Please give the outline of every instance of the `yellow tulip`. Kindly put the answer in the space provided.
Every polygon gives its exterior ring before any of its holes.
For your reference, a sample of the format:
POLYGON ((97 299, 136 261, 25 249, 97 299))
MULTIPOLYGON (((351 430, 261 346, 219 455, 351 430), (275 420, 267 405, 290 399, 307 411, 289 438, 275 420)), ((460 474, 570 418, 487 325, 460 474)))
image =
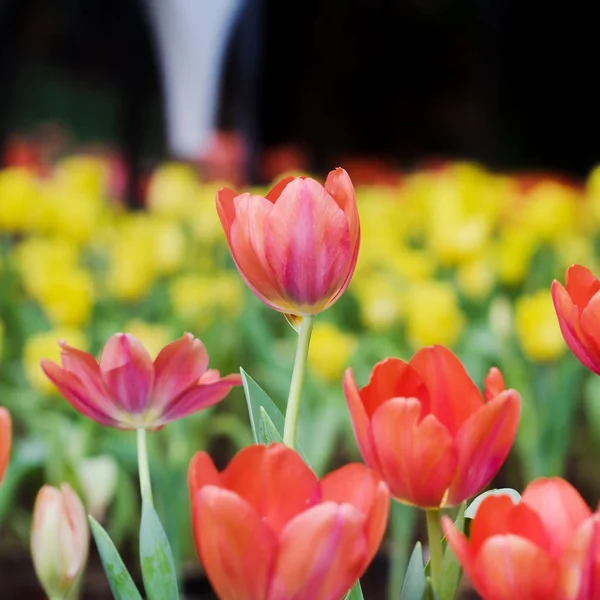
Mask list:
POLYGON ((147 195, 147 205, 151 213, 168 218, 186 220, 192 216, 199 187, 198 177, 195 169, 190 165, 179 163, 168 163, 156 169, 150 180, 147 195))
POLYGON ((13 232, 20 232, 30 229, 30 215, 38 200, 39 192, 39 187, 33 175, 25 170, 14 168, 0 170, 0 230, 5 230, 13 232))
POLYGON ((496 273, 495 275, 494 266, 489 258, 482 257, 464 263, 457 268, 456 275, 456 280, 459 291, 466 297, 474 301, 481 301, 488 297, 492 290, 495 283, 496 273))
POLYGON ((340 381, 353 353, 357 347, 357 341, 354 335, 343 332, 332 323, 325 321, 317 321, 314 326, 312 334, 308 357, 309 368, 319 377, 328 382, 340 381))
POLYGON ((522 296, 517 299, 515 307, 515 324, 517 337, 523 351, 527 357, 534 361, 553 361, 562 355, 566 348, 555 313, 550 290, 539 291, 529 295, 522 296))
POLYGON ((386 332, 401 321, 403 316, 404 303, 400 285, 394 282, 391 278, 376 273, 369 276, 354 277, 349 290, 355 295, 359 302, 362 320, 369 329, 382 332, 386 332))

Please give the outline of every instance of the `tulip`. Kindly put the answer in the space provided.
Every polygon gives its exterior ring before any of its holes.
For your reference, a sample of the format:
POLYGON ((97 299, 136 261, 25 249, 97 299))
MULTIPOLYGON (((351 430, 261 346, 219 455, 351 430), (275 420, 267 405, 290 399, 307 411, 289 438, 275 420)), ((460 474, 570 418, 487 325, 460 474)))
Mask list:
POLYGON ((324 186, 312 179, 303 177, 282 179, 265 197, 249 193, 239 195, 225 187, 217 193, 217 209, 235 263, 242 277, 256 296, 271 308, 287 314, 299 316, 317 314, 327 309, 339 298, 349 285, 357 260, 360 241, 360 226, 355 194, 351 180, 345 170, 338 168, 329 174, 324 186))
POLYGON ((568 346, 578 359, 589 369, 600 376, 600 293, 600 281, 585 267, 578 265, 573 265, 567 269, 565 288, 555 279, 552 284, 552 295, 557 316, 562 334, 568 346))
POLYGON ((593 514, 575 489, 562 478, 539 478, 527 487, 520 502, 515 505, 509 496, 489 496, 483 500, 471 524, 469 540, 456 529, 448 517, 443 517, 442 526, 449 545, 477 591, 484 600, 595 600, 600 595, 600 513, 593 514))
POLYGON ((63 484, 60 489, 47 485, 41 488, 35 502, 31 535, 31 549, 34 566, 38 578, 49 598, 64 598, 83 572, 87 560, 89 541, 89 529, 85 510, 79 498, 69 485, 63 484))
POLYGON ((224 600, 340 600, 362 574, 374 556, 382 540, 389 511, 389 492, 385 483, 362 464, 349 464, 329 474, 319 481, 296 452, 281 443, 267 446, 255 445, 242 449, 223 472, 218 472, 209 456, 203 452, 196 453, 191 462, 189 476, 195 544, 206 573, 218 597, 224 600))
POLYGON ((176 341, 164 347, 153 361, 143 346, 133 335, 119 333, 112 336, 105 345, 99 363, 89 354, 61 342, 61 366, 47 360, 42 361, 42 368, 47 376, 76 410, 101 424, 122 429, 158 429, 167 423, 206 408, 222 400, 234 386, 242 385, 240 375, 234 374, 221 378, 218 371, 213 369, 208 370, 208 354, 202 342, 188 333, 176 341))
POLYGON ((500 372, 494 369, 486 381, 486 402, 457 357, 449 350, 441 346, 432 346, 419 350, 408 363, 396 358, 385 359, 374 367, 368 385, 359 390, 351 368, 344 375, 344 390, 359 447, 366 464, 381 475, 388 485, 393 496, 399 501, 428 509, 455 505, 476 494, 489 483, 506 458, 516 434, 520 411, 520 396, 513 390, 505 390, 500 372))
POLYGON ((1 483, 8 465, 10 454, 12 438, 12 423, 9 411, 1 406, 0 409, 0 483, 1 483))

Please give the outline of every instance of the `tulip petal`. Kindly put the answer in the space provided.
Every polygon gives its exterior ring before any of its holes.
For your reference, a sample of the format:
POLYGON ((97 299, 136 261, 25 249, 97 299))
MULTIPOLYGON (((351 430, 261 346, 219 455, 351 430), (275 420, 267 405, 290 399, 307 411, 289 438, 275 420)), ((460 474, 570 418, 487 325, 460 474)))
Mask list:
POLYGON ((423 508, 439 507, 442 502, 454 475, 458 457, 454 443, 447 429, 431 414, 420 420, 421 404, 416 398, 396 398, 386 402, 377 409, 372 418, 371 425, 383 477, 390 488, 392 495, 401 501, 411 503, 423 508))
POLYGON ((462 424, 474 413, 480 408, 483 402, 480 392, 468 375, 460 360, 448 349, 442 346, 437 345, 420 349, 408 363, 420 374, 426 385, 430 395, 430 412, 437 417, 438 421, 443 424, 452 436, 456 435, 462 424))
POLYGON ((268 446, 256 445, 247 447, 239 451, 222 474, 223 486, 243 498, 270 527, 275 533, 279 533, 290 519, 320 501, 320 491, 318 481, 313 473, 296 452, 282 444, 272 444, 268 446))
POLYGON ((478 580, 479 576, 476 568, 475 559, 475 555, 470 544, 464 534, 458 531, 449 517, 445 515, 441 519, 442 529, 449 547, 456 557, 459 563, 475 588, 481 589, 483 583, 478 580))
POLYGON ((10 414, 8 410, 0 406, 0 483, 1 483, 9 461, 12 441, 12 422, 10 414))
POLYGON ((281 194, 288 184, 294 180, 294 176, 288 176, 283 178, 276 183, 266 195, 265 198, 274 204, 276 202, 281 194))
POLYGON ((332 501, 339 504, 346 503, 353 505, 366 517, 366 529, 367 551, 365 559, 365 569, 374 557, 380 545, 384 535, 388 519, 390 502, 389 490, 384 482, 364 465, 356 464, 349 464, 328 474, 320 481, 321 497, 322 502, 332 501))
POLYGON ((254 600, 267 598, 269 575, 273 566, 277 550, 277 538, 267 525, 244 500, 231 492, 209 484, 196 493, 193 504, 193 516, 194 538, 199 557, 214 590, 219 598, 241 600, 254 600))
POLYGON ((547 530, 552 532, 550 548, 550 553, 554 556, 558 556, 569 542, 578 526, 593 513, 581 497, 579 493, 570 483, 559 477, 552 478, 539 478, 527 486, 522 496, 522 502, 529 506, 536 511, 547 530))
POLYGON ((188 485, 193 505, 193 499, 198 491, 206 485, 212 485, 222 487, 222 482, 220 473, 216 468, 211 458, 206 452, 200 451, 195 454, 191 460, 188 472, 188 485))
POLYGON ((581 312, 579 325, 581 332, 580 340, 583 344, 591 361, 595 369, 600 369, 600 291, 592 297, 587 305, 581 312))
POLYGON ((492 537, 485 542, 476 558, 477 581, 484 581, 484 586, 476 590, 487 600, 549 600, 558 599, 557 586, 559 573, 558 564, 541 549, 529 541, 516 535, 509 534, 492 537))
POLYGON ((352 369, 347 369, 344 375, 343 384, 344 392, 348 405, 356 439, 363 459, 368 466, 378 471, 381 471, 378 456, 374 444, 369 418, 365 409, 362 398, 357 387, 352 369))
POLYGON ((154 369, 155 377, 152 398, 149 408, 160 412, 174 398, 199 381, 200 377, 205 373, 209 362, 208 354, 202 342, 188 333, 178 340, 165 346, 159 353, 154 362, 154 369))
POLYGON ((231 229, 236 216, 235 205, 235 199, 238 195, 237 193, 229 188, 225 187, 218 190, 217 194, 216 203, 217 211, 227 239, 228 244, 230 245, 231 229))
POLYGON ((562 597, 566 600, 588 600, 600 597, 600 515, 596 514, 591 518, 585 521, 576 532, 571 542, 561 558, 561 587, 562 597))
POLYGON ((269 215, 264 231, 265 254, 276 279, 285 291, 286 295, 299 311, 319 311, 338 292, 346 277, 352 251, 347 217, 334 200, 319 183, 311 179, 297 178, 285 187, 269 215))
POLYGON ((508 390, 480 407, 461 427, 455 439, 456 446, 458 450, 458 466, 450 488, 447 503, 450 506, 458 504, 482 490, 496 474, 508 455, 517 431, 520 412, 520 396, 513 390, 508 390))
POLYGON ((270 201, 260 196, 247 193, 239 196, 235 199, 235 208, 236 216, 231 228, 229 244, 232 256, 240 274, 255 295, 263 302, 275 310, 290 312, 284 293, 267 260, 265 246, 265 232, 267 219, 274 207, 270 201))
POLYGON ((119 421, 118 413, 114 410, 105 413, 104 406, 108 403, 104 402, 98 402, 98 398, 91 397, 88 390, 77 376, 63 369, 51 361, 44 359, 41 363, 41 367, 45 374, 54 384, 60 393, 77 411, 86 416, 103 425, 115 427, 124 427, 119 421))
POLYGON ((484 396, 486 401, 490 401, 501 393, 506 389, 503 376, 497 367, 492 367, 489 371, 484 381, 484 396))
POLYGON ((590 300, 600 289, 600 282, 592 273, 589 269, 580 265, 572 265, 567 269, 565 281, 567 291, 573 303, 581 309, 587 305, 590 300))
POLYGON ((573 353, 580 361, 585 366, 596 374, 600 374, 600 362, 599 357, 591 355, 579 323, 580 316, 580 312, 578 308, 573 302, 567 291, 556 279, 552 284, 552 297, 560 328, 565 341, 573 353))
POLYGON ((527 540, 546 551, 549 549, 551 541, 551 530, 547 531, 538 513, 522 501, 515 505, 509 496, 489 496, 483 500, 472 523, 470 533, 470 542, 471 550, 474 555, 478 553, 486 540, 494 536, 513 534, 527 540))
POLYGON ((304 512, 288 523, 281 534, 279 551, 268 598, 274 600, 337 600, 343 597, 364 570, 367 545, 363 531, 365 526, 364 517, 355 507, 348 504, 338 505, 332 502, 327 502, 304 512))
POLYGON ((100 362, 100 368, 102 379, 107 390, 124 412, 134 415, 140 413, 147 407, 154 380, 154 367, 150 356, 139 340, 130 334, 115 334, 109 339, 104 347, 100 362))
POLYGON ((368 384, 360 390, 360 396, 367 415, 371 417, 377 408, 389 399, 397 397, 418 398, 421 402, 423 414, 428 414, 430 410, 429 393, 425 384, 419 373, 407 363, 397 358, 388 358, 376 364, 372 371, 368 384))
POLYGON ((349 224, 351 239, 358 239, 360 229, 359 220, 355 190, 350 177, 343 168, 339 167, 330 172, 324 184, 324 188, 336 202, 346 215, 349 224))
POLYGON ((184 391, 181 395, 174 399, 166 406, 161 414, 157 416, 149 416, 148 419, 152 424, 153 428, 184 417, 209 407, 223 400, 230 392, 233 387, 242 385, 241 376, 237 374, 231 374, 222 378, 204 383, 202 382, 184 391))

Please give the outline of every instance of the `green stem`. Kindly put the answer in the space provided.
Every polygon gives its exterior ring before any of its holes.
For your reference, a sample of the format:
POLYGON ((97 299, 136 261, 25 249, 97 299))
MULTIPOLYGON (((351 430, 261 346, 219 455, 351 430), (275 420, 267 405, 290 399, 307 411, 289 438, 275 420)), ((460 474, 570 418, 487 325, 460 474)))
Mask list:
POLYGON ((441 567, 443 555, 442 548, 442 534, 440 524, 438 509, 425 510, 430 556, 430 572, 433 588, 437 589, 439 581, 441 567))
POLYGON ((149 468, 146 440, 146 430, 140 427, 137 431, 137 439, 138 465, 140 485, 142 500, 148 502, 153 506, 153 500, 149 468))
POLYGON ((297 427, 301 399, 301 395, 305 372, 309 346, 313 325, 314 315, 303 316, 299 332, 296 353, 286 411, 284 427, 283 442, 293 449, 296 445, 297 427))

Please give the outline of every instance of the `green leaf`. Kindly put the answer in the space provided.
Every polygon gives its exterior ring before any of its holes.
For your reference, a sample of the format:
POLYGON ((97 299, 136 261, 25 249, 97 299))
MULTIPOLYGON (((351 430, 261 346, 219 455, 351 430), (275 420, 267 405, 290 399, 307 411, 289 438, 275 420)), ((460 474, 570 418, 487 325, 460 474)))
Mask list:
POLYGON ((137 588, 125 566, 115 546, 105 530, 93 517, 89 516, 90 525, 98 550, 113 596, 117 600, 143 600, 137 588))
POLYGON ((240 369, 244 391, 246 397, 251 425, 255 443, 263 443, 266 436, 260 410, 262 407, 277 432, 282 434, 284 426, 284 417, 276 405, 261 387, 242 369, 240 369))
POLYGON ((140 556, 144 585, 148 600, 179 600, 176 569, 170 545, 158 516, 151 503, 144 500, 142 507, 142 516, 140 532, 140 556))
POLYGON ((405 576, 400 595, 400 600, 422 600, 426 590, 426 581, 424 569, 424 563, 421 543, 417 542, 414 548, 406 570, 405 576))
POLYGON ((517 491, 511 488, 500 488, 486 491, 475 498, 466 510, 463 516, 467 519, 471 519, 475 518, 476 513, 480 505, 485 498, 489 496, 502 495, 509 496, 515 505, 520 501, 521 497, 517 491))
POLYGON ((364 600, 364 598, 360 584, 360 583, 357 579, 357 581, 345 598, 345 600, 364 600))
MULTIPOLYGON (((440 600, 454 600, 462 577, 462 568, 455 555, 450 548, 446 545, 440 571, 440 579, 437 591, 440 600)), ((465 522, 466 502, 462 502, 456 520, 454 524, 458 531, 464 533, 465 522)))
POLYGON ((283 438, 277 429, 263 406, 259 406, 260 422, 260 431, 262 438, 261 443, 268 444, 272 442, 283 442, 283 438))

